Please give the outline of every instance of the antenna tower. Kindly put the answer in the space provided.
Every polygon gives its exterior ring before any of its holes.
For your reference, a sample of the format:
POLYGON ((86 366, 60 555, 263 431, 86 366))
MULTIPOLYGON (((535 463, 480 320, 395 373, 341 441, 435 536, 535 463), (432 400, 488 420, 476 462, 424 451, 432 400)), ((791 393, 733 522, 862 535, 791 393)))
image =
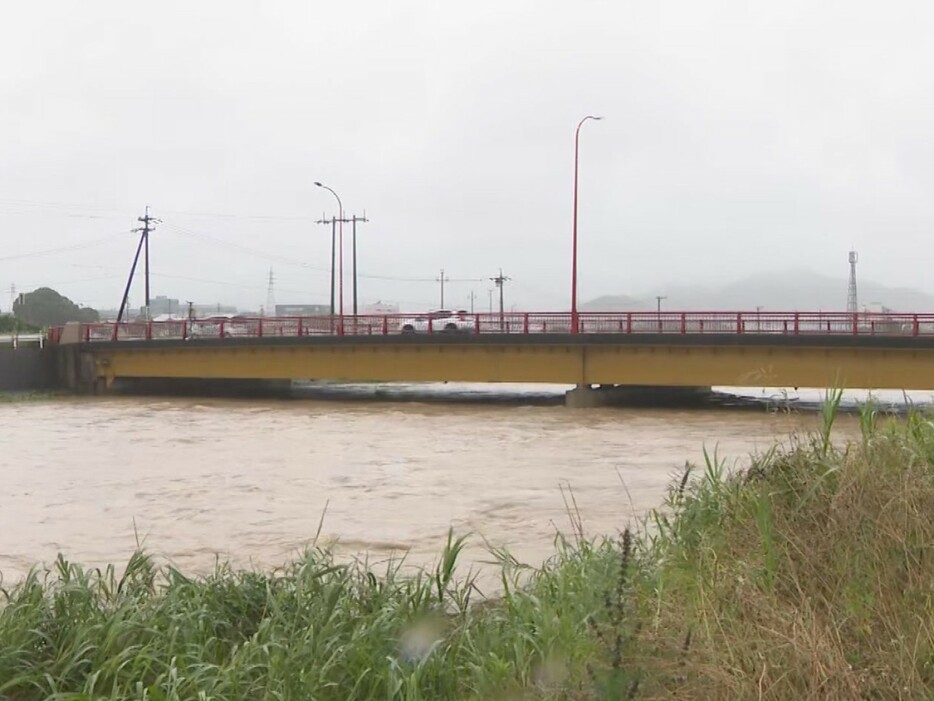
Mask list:
POLYGON ((847 302, 847 313, 858 313, 858 308, 857 282, 856 275, 856 268, 858 260, 858 255, 856 251, 850 251, 848 257, 850 269, 847 302))
POLYGON ((266 302, 265 313, 268 316, 275 316, 275 305, 274 282, 274 273, 272 268, 270 268, 268 276, 268 285, 266 302))

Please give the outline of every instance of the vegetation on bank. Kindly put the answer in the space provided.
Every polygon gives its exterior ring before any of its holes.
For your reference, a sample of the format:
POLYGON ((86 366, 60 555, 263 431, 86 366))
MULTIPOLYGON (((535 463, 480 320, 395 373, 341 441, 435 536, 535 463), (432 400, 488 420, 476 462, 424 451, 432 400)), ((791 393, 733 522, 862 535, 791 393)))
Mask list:
POLYGON ((10 314, 0 314, 0 334, 36 333, 40 331, 40 327, 29 324, 18 318, 10 314))
POLYGON ((49 287, 41 287, 31 292, 21 293, 13 303, 12 311, 15 319, 31 327, 44 327, 61 325, 70 321, 93 322, 99 321, 99 313, 92 308, 79 305, 49 287))
POLYGON ((340 564, 327 551, 313 550, 283 569, 270 573, 235 571, 221 564, 210 577, 189 577, 170 567, 158 570, 148 556, 136 554, 123 572, 83 570, 60 559, 51 571, 35 572, 7 593, 0 615, 0 699, 233 699, 934 699, 934 423, 917 413, 903 420, 883 420, 868 406, 861 415, 862 440, 840 447, 829 440, 836 409, 831 401, 821 433, 798 437, 752 460, 744 472, 730 475, 713 456, 675 482, 667 503, 640 529, 611 538, 584 539, 578 521, 572 538, 557 538, 555 557, 538 569, 523 568, 505 552, 498 552, 503 582, 497 598, 483 599, 470 576, 455 572, 463 541, 450 538, 436 567, 415 577, 401 574, 398 563, 375 567, 363 562, 340 564))

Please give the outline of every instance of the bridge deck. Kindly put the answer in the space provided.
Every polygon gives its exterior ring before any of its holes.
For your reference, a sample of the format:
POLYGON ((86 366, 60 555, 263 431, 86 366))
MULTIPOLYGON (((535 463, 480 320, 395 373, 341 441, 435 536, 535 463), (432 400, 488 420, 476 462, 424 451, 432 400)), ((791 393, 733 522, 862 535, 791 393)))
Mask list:
POLYGON ((838 386, 873 389, 934 389, 934 335, 770 334, 563 333, 513 334, 336 335, 173 338, 83 342, 75 346, 93 361, 97 377, 109 382, 117 378, 286 379, 322 379, 340 381, 443 381, 684 386, 738 386, 815 387, 838 386))

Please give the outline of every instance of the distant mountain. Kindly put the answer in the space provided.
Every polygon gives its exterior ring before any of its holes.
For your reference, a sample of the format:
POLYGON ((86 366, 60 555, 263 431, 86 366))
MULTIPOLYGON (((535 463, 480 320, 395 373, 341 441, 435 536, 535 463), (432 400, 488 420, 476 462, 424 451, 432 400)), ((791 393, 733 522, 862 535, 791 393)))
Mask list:
MULTIPOLYGON (((661 309, 694 310, 753 310, 758 306, 767 311, 846 311, 847 281, 804 271, 797 270, 761 274, 717 287, 687 286, 672 286, 644 296, 609 295, 600 297, 582 304, 580 309, 588 311, 651 311, 656 309, 655 294, 665 295, 661 309)), ((877 311, 881 305, 900 312, 934 312, 934 296, 915 289, 888 286, 868 281, 859 281, 859 302, 861 310, 865 305, 877 311)))
MULTIPOLYGON (((642 299, 621 295, 606 295, 581 304, 580 311, 639 311, 648 310, 650 302, 642 299)), ((651 299, 651 305, 655 304, 655 300, 651 299)), ((656 308, 652 305, 651 309, 656 308)))

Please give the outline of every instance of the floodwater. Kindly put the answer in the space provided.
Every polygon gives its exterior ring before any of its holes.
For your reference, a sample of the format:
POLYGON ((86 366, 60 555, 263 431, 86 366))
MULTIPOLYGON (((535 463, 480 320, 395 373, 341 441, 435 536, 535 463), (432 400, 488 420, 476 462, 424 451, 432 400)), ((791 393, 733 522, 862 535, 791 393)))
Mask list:
MULTIPOLYGON (((555 530, 570 531, 564 499, 571 489, 587 534, 615 533, 661 502, 667 485, 688 460, 702 463, 704 447, 736 465, 791 433, 817 428, 818 418, 814 414, 752 410, 571 410, 546 404, 548 391, 537 388, 445 387, 385 389, 396 401, 368 401, 370 390, 330 391, 299 400, 224 400, 144 398, 71 398, 0 403, 0 570, 7 585, 38 563, 50 563, 58 553, 87 566, 124 563, 138 543, 187 571, 210 571, 217 555, 239 566, 276 567, 313 542, 320 528, 320 542, 334 543, 342 554, 368 554, 372 560, 407 551, 411 562, 428 564, 441 551, 448 527, 472 535, 469 560, 484 561, 484 541, 507 548, 522 561, 538 564, 551 553, 555 530), (484 393, 513 403, 438 402, 424 400, 484 398, 484 393)), ((852 430, 853 421, 844 419, 842 431, 852 430)))

